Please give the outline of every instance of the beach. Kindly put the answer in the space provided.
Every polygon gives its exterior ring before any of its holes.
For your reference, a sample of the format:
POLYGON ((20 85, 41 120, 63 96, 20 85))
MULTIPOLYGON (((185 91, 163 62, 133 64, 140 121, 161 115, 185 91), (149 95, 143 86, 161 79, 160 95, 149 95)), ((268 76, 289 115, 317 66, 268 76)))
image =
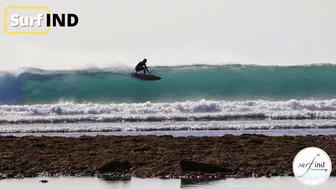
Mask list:
MULTIPOLYGON (((324 150, 329 154, 334 168, 336 164, 336 135, 278 136, 269 136, 249 134, 235 135, 226 135, 214 137, 195 137, 151 136, 96 136, 66 137, 26 136, 22 137, 6 136, 0 137, 0 173, 3 178, 15 178, 45 176, 95 176, 112 180, 128 180, 132 177, 147 178, 182 178, 191 182, 204 179, 209 180, 231 178, 293 176, 292 163, 296 154, 304 148, 314 146, 324 150)), ((334 169, 331 174, 335 177, 336 173, 334 169)))

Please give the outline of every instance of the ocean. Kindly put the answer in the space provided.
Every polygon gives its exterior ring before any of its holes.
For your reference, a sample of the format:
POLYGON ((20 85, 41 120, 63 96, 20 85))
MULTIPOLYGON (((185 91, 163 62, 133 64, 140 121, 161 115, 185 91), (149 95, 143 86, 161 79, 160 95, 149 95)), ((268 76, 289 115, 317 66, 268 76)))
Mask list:
POLYGON ((231 64, 223 65, 155 66, 149 68, 152 74, 162 77, 160 81, 143 81, 132 77, 133 68, 92 68, 72 70, 44 70, 36 68, 25 68, 0 72, 0 134, 21 133, 112 132, 139 131, 227 130, 318 129, 329 129, 335 133, 336 123, 336 87, 336 65, 330 64, 320 64, 285 66, 267 66, 231 64))

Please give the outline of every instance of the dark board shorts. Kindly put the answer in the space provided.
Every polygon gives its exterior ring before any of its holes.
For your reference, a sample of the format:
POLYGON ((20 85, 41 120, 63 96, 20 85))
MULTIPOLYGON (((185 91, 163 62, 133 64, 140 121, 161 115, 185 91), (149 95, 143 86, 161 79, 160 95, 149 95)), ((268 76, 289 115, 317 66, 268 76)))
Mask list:
POLYGON ((140 71, 145 69, 144 68, 140 66, 136 66, 135 69, 136 71, 140 71))

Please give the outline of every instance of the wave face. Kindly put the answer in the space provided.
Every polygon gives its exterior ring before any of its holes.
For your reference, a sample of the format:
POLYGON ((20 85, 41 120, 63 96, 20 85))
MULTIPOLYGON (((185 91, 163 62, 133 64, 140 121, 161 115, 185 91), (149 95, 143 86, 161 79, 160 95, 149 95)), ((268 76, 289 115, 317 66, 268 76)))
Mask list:
POLYGON ((14 74, 10 72, 0 72, 0 104, 35 104, 56 103, 62 101, 72 101, 78 103, 86 102, 103 103, 139 103, 148 101, 153 102, 169 102, 206 99, 209 100, 255 100, 259 99, 272 100, 307 99, 313 98, 318 99, 330 99, 336 96, 336 65, 327 64, 322 65, 296 66, 273 66, 239 65, 210 66, 204 65, 172 67, 154 67, 150 68, 151 73, 162 77, 162 80, 156 81, 142 81, 131 77, 130 73, 134 70, 114 71, 110 69, 94 69, 63 71, 53 71, 34 69, 26 69, 18 74, 14 74))

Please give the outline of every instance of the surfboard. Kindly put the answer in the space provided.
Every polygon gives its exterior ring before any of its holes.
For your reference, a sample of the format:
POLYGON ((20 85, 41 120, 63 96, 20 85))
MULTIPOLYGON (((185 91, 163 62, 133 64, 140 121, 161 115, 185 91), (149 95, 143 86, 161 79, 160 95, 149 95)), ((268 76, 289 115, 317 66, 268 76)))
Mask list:
POLYGON ((136 78, 143 80, 159 80, 162 78, 154 75, 143 74, 133 73, 132 73, 132 75, 136 78))

